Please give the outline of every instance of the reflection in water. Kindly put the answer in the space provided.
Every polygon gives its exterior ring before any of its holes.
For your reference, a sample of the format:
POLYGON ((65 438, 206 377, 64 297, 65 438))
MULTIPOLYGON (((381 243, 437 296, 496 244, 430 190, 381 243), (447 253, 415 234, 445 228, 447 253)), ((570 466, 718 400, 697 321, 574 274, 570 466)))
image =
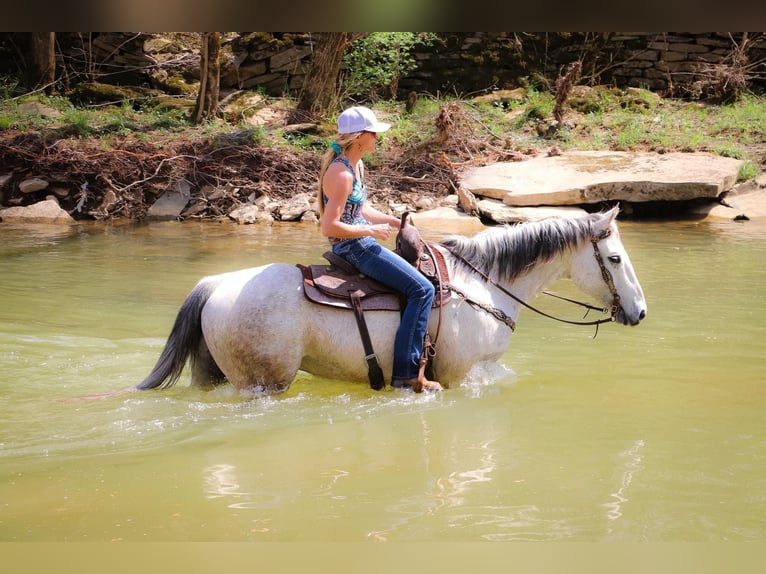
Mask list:
MULTIPOLYGON (((641 463, 643 458, 640 452, 645 445, 644 440, 637 440, 632 447, 620 454, 622 459, 626 459, 619 487, 611 496, 615 500, 604 505, 608 509, 607 514, 607 519, 611 522, 615 521, 622 516, 622 505, 629 500, 627 497, 627 492, 634 478, 634 474, 642 468, 641 463)), ((612 534, 612 528, 610 524, 608 534, 612 534)))
POLYGON ((230 508, 237 509, 248 509, 271 508, 279 505, 282 499, 278 496, 261 492, 244 491, 235 476, 236 466, 228 464, 214 464, 203 469, 204 490, 208 499, 226 498, 233 501, 226 505, 230 508))
POLYGON ((227 464, 216 464, 203 469, 203 475, 206 495, 208 499, 213 499, 226 496, 242 496, 239 483, 235 479, 233 475, 234 466, 227 464))
POLYGON ((563 540, 570 538, 575 534, 575 529, 568 518, 550 518, 546 516, 545 509, 533 504, 521 504, 513 506, 500 506, 492 509, 492 513, 478 511, 468 514, 464 514, 459 517, 460 521, 453 521, 453 525, 469 528, 477 526, 482 529, 481 539, 489 541, 504 542, 514 541, 519 542, 529 542, 563 540))
POLYGON ((352 474, 348 471, 337 469, 331 469, 331 470, 321 473, 322 478, 328 478, 330 479, 329 483, 320 485, 318 489, 315 493, 316 496, 326 496, 335 500, 343 500, 347 499, 347 495, 337 494, 336 495, 335 490, 338 485, 340 479, 348 477, 352 474))
MULTIPOLYGON (((372 531, 367 534, 368 538, 380 541, 387 541, 396 531, 404 530, 425 516, 433 517, 448 509, 462 507, 467 503, 467 499, 475 488, 491 482, 496 465, 495 439, 486 440, 474 445, 465 445, 460 435, 454 433, 450 435, 452 443, 447 446, 445 436, 433 437, 434 433, 425 417, 421 415, 420 419, 425 468, 429 475, 428 486, 422 493, 403 497, 388 507, 390 513, 395 517, 394 524, 385 529, 372 531), (440 450, 445 449, 454 454, 446 462, 451 465, 472 464, 463 470, 453 470, 445 476, 433 476, 432 467, 438 466, 436 462, 431 464, 428 446, 440 450), (479 453, 479 461, 471 463, 466 455, 475 452, 479 453), (434 439, 439 440, 435 445, 431 444, 434 439)), ((445 460, 438 463, 444 464, 445 460)))

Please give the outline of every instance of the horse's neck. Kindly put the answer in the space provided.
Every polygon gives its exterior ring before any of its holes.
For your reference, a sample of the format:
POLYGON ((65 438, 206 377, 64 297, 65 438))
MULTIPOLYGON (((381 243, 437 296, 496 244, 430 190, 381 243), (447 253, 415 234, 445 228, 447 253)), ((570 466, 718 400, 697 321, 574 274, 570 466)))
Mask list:
POLYGON ((453 268, 454 280, 473 293, 483 290, 488 291, 490 297, 498 304, 503 304, 503 310, 510 314, 514 319, 520 307, 520 303, 507 295, 504 290, 511 293, 515 297, 525 302, 531 301, 556 280, 564 276, 568 275, 571 262, 571 255, 559 254, 550 261, 539 263, 534 266, 525 273, 509 282, 500 280, 497 276, 491 276, 491 280, 502 287, 502 289, 492 285, 474 272, 464 268, 458 269, 453 268))
POLYGON ((560 254, 549 261, 543 263, 539 263, 534 266, 525 274, 517 278, 510 284, 509 288, 517 291, 522 294, 516 296, 523 297, 526 302, 538 296, 545 289, 561 277, 568 275, 571 261, 571 255, 560 254))

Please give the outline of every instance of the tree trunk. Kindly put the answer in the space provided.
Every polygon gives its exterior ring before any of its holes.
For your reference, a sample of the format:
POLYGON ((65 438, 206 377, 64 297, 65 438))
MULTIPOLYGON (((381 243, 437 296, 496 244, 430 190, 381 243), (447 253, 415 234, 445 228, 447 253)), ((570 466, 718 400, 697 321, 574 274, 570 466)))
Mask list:
POLYGON ((193 115, 193 121, 200 124, 206 119, 211 119, 217 116, 220 76, 220 62, 219 58, 220 48, 220 32, 206 32, 202 34, 201 47, 201 56, 200 87, 193 115))
POLYGON ((31 32, 31 47, 32 69, 30 75, 30 86, 36 89, 41 89, 49 94, 53 91, 55 79, 55 32, 31 32))
POLYGON ((317 33, 313 56, 299 96, 297 110, 304 113, 304 120, 312 120, 329 114, 336 107, 338 98, 337 81, 344 52, 352 38, 352 34, 347 32, 317 33))

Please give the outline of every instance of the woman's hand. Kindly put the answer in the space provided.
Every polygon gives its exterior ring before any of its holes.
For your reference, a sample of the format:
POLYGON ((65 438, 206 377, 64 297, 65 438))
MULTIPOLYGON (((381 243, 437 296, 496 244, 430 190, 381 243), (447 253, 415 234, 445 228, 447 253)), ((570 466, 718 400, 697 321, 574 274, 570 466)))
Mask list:
POLYGON ((385 241, 390 237, 392 230, 391 226, 387 223, 377 224, 369 225, 369 235, 376 239, 385 241))

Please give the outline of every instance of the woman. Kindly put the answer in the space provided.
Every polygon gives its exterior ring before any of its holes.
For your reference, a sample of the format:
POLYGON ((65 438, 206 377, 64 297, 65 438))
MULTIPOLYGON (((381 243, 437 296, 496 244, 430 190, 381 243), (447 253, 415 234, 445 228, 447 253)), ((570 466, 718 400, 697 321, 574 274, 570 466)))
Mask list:
POLYGON ((390 124, 379 122, 372 110, 356 105, 344 111, 338 118, 338 136, 323 158, 319 179, 318 201, 320 208, 321 232, 329 239, 334 253, 346 260, 366 275, 404 294, 407 300, 395 338, 392 386, 397 387, 409 386, 416 390, 442 390, 441 384, 428 380, 420 371, 420 360, 435 290, 430 281, 400 256, 377 242, 387 240, 400 223, 396 217, 382 213, 369 203, 364 178, 363 154, 375 152, 378 134, 390 129, 390 124))

